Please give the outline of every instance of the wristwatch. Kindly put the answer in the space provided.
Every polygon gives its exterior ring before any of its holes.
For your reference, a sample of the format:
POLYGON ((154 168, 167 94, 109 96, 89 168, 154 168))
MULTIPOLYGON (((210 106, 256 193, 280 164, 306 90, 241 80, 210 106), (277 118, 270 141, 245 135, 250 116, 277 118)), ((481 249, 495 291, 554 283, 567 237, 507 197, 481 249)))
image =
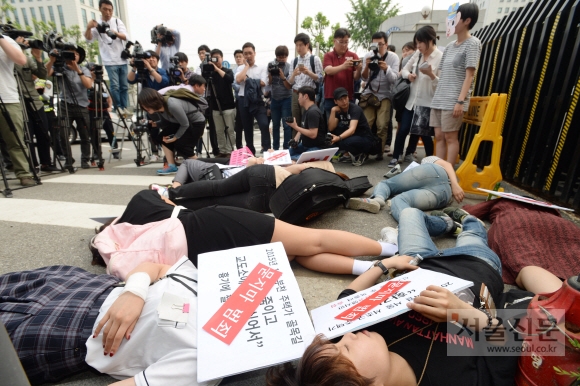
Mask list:
POLYGON ((78 73, 79 76, 83 76, 85 74, 82 72, 83 71, 79 72, 78 73))
POLYGON ((456 103, 457 104, 463 105, 465 102, 466 101, 461 101, 457 100, 456 103))
POLYGON ((373 265, 376 267, 378 267, 382 270, 384 275, 387 275, 389 272, 388 268, 385 267, 381 260, 376 260, 373 265))

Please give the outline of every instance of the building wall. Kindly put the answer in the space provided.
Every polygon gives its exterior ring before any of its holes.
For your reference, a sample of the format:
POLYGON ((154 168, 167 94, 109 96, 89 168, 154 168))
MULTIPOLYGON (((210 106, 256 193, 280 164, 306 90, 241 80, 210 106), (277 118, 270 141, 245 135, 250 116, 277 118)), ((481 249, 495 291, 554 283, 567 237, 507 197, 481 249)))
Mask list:
MULTIPOLYGON (((22 25, 33 27, 32 19, 48 22, 53 20, 57 27, 58 32, 62 32, 62 26, 69 27, 77 24, 84 33, 88 22, 92 19, 100 20, 100 13, 98 9, 98 4, 99 0, 10 0, 11 5, 17 9, 13 12, 8 12, 8 16, 22 25)), ((130 28, 127 16, 127 8, 125 0, 111 0, 114 5, 114 17, 120 18, 126 26, 129 32, 130 28)))
MULTIPOLYGON (((397 53, 400 57, 402 53, 402 46, 408 42, 412 42, 416 31, 420 28, 426 25, 431 25, 436 31, 439 37, 438 46, 442 48, 457 38, 453 36, 446 38, 446 21, 448 10, 435 10, 432 16, 428 20, 424 20, 420 12, 414 12, 390 18, 381 24, 380 30, 389 33, 388 44, 394 45, 397 53)), ((480 10, 480 14, 477 22, 472 31, 476 31, 483 27, 483 20, 486 14, 486 10, 480 10)))

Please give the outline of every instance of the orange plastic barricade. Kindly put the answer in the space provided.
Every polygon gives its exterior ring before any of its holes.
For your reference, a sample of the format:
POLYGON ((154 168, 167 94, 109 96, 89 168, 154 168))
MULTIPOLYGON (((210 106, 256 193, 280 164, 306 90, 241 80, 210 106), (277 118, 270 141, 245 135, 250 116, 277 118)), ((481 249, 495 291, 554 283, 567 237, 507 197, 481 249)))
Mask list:
POLYGON ((465 113, 463 121, 466 123, 480 126, 479 132, 475 135, 467 155, 461 165, 456 172, 459 184, 465 192, 480 195, 488 195, 476 189, 481 188, 492 190, 497 183, 502 181, 502 175, 500 167, 500 155, 503 137, 501 136, 504 119, 507 98, 507 94, 499 94, 495 93, 488 97, 475 97, 471 98, 468 112, 465 113), (492 148, 491 163, 479 171, 473 162, 482 141, 487 141, 492 142, 492 148))

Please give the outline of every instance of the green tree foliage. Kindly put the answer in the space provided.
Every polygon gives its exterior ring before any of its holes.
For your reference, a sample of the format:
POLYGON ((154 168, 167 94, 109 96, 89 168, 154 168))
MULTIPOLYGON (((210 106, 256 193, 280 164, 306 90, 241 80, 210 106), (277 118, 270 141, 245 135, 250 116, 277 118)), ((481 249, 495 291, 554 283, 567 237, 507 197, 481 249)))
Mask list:
POLYGON ((386 19, 396 16, 400 9, 397 4, 391 5, 391 0, 355 0, 350 0, 353 11, 346 14, 348 24, 348 28, 351 34, 350 41, 352 42, 355 49, 361 47, 367 50, 372 40, 372 35, 379 30, 380 26, 386 19))
POLYGON ((8 13, 10 10, 10 12, 14 12, 15 8, 10 4, 9 0, 1 0, 0 3, 0 23, 4 23, 6 21, 10 21, 11 19, 8 13))
POLYGON ((317 45, 317 43, 322 54, 329 52, 333 46, 333 34, 336 29, 340 28, 339 22, 331 26, 330 22, 326 16, 322 12, 318 12, 313 18, 309 16, 305 18, 300 27, 310 35, 313 51, 317 45), (325 38, 325 34, 328 30, 330 26, 330 35, 325 38))

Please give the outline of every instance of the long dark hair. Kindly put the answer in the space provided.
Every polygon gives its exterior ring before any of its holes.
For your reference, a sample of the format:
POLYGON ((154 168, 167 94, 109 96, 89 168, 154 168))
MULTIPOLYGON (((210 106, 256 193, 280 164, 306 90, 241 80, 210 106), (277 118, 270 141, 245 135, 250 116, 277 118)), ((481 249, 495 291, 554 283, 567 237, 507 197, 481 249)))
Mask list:
POLYGON ((149 88, 143 88, 141 92, 139 93, 138 98, 138 104, 145 108, 152 109, 158 111, 165 106, 164 100, 163 96, 153 89, 149 88))
POLYGON ((421 27, 420 29, 416 31, 413 41, 416 46, 417 42, 427 43, 427 44, 432 41, 434 46, 438 45, 437 44, 437 41, 439 38, 436 33, 436 32, 433 27, 428 25, 428 26, 421 27))
POLYGON ((89 249, 92 254, 92 260, 91 265, 99 265, 105 267, 107 266, 104 260, 100 254, 98 250, 94 244, 94 241, 98 234, 100 233, 111 224, 116 219, 112 218, 114 219, 109 220, 105 223, 99 227, 95 228, 95 236, 93 236, 89 242, 89 249))

